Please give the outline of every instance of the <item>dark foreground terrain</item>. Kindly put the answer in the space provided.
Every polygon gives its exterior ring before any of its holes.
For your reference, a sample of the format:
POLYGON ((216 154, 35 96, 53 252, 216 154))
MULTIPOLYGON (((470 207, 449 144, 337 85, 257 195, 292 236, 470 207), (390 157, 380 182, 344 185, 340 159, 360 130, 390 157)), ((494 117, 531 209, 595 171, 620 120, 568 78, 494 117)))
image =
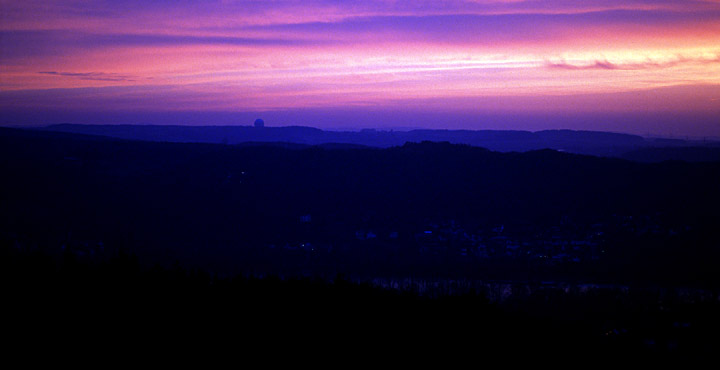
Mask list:
POLYGON ((348 343, 410 343, 419 348, 446 347, 483 352, 540 350, 562 356, 626 352, 642 355, 708 354, 717 349, 720 245, 716 228, 720 219, 720 163, 671 161, 651 164, 541 150, 519 153, 500 153, 470 146, 424 142, 383 149, 340 146, 307 147, 284 144, 241 145, 140 142, 63 133, 0 129, 0 239, 2 243, 2 283, 16 324, 71 330, 80 326, 105 334, 119 330, 155 330, 212 336, 220 331, 270 341, 313 343, 308 338, 342 338, 348 343))
POLYGON ((423 352, 426 360, 440 358, 444 361, 476 358, 513 363, 586 361, 615 363, 632 358, 647 360, 710 358, 718 349, 717 332, 720 328, 718 301, 690 302, 676 298, 664 299, 659 308, 654 296, 604 294, 539 296, 515 306, 492 304, 479 293, 428 298, 406 291, 391 290, 350 282, 339 275, 330 281, 310 278, 244 277, 221 278, 196 270, 142 266, 136 257, 122 253, 101 263, 82 262, 70 252, 57 259, 37 253, 25 254, 3 247, 0 277, 5 301, 5 336, 14 340, 5 349, 23 348, 50 354, 45 349, 85 350, 88 355, 126 350, 129 359, 145 351, 156 355, 168 349, 172 355, 183 348, 196 353, 210 347, 217 351, 223 348, 250 358, 262 354, 303 352, 305 357, 322 349, 340 355, 361 356, 353 361, 361 362, 375 356, 405 357, 423 352))

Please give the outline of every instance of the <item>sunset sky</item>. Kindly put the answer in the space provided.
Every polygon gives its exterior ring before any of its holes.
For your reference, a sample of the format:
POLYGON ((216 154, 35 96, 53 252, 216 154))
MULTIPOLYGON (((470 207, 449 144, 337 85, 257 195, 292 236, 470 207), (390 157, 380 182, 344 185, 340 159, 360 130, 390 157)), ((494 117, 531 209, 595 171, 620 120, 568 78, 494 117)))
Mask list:
POLYGON ((269 126, 306 125, 324 128, 407 127, 538 130, 548 128, 588 129, 676 136, 720 136, 720 0, 687 1, 669 0, 528 0, 407 1, 377 0, 349 1, 309 0, 172 1, 112 0, 98 1, 0 0, 0 124, 29 125, 60 123, 250 124, 254 118, 263 117, 269 126))

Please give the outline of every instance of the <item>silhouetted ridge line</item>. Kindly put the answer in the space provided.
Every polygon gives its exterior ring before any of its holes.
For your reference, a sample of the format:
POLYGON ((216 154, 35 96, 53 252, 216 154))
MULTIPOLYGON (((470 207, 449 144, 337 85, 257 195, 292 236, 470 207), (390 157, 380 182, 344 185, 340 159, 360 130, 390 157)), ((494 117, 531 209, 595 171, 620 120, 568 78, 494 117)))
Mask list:
POLYGON ((444 141, 455 144, 465 144, 503 152, 549 149, 596 156, 617 157, 647 161, 649 157, 630 153, 649 148, 669 148, 657 156, 658 160, 676 160, 709 161, 716 158, 712 151, 695 151, 693 155, 688 155, 686 151, 674 151, 669 149, 699 146, 717 146, 717 143, 697 142, 681 140, 648 140, 636 135, 606 132, 563 130, 547 130, 535 132, 511 130, 444 130, 421 129, 408 131, 363 130, 358 132, 344 131, 326 131, 312 127, 296 126, 258 128, 251 126, 166 126, 144 125, 88 125, 61 124, 48 126, 43 130, 105 136, 133 140, 168 142, 235 144, 252 143, 278 143, 359 147, 377 147, 384 148, 403 145, 407 142, 444 141))

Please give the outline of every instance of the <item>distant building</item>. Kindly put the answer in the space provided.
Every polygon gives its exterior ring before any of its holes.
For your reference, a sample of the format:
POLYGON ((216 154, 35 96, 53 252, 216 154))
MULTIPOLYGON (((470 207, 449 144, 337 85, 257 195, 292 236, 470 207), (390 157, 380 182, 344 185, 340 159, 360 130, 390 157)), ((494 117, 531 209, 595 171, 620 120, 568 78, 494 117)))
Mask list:
POLYGON ((264 126, 264 121, 261 119, 259 118, 254 121, 254 127, 257 128, 263 128, 264 126))

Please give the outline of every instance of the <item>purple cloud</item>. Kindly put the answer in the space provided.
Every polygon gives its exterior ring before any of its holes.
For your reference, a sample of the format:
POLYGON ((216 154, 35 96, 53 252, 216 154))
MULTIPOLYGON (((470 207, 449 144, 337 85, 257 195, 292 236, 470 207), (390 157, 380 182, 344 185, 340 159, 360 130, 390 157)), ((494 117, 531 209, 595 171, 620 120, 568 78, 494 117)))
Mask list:
POLYGON ((550 69, 573 70, 635 70, 654 69, 667 68, 685 64, 709 64, 720 63, 720 54, 714 58, 695 58, 679 57, 674 60, 661 62, 651 61, 636 63, 613 63, 606 60, 598 60, 590 64, 577 65, 565 62, 548 62, 544 65, 550 69))
POLYGON ((42 71, 38 74, 42 74, 58 76, 75 78, 83 80, 104 81, 136 81, 135 77, 127 75, 123 75, 114 73, 92 72, 86 73, 62 72, 52 71, 42 71))

